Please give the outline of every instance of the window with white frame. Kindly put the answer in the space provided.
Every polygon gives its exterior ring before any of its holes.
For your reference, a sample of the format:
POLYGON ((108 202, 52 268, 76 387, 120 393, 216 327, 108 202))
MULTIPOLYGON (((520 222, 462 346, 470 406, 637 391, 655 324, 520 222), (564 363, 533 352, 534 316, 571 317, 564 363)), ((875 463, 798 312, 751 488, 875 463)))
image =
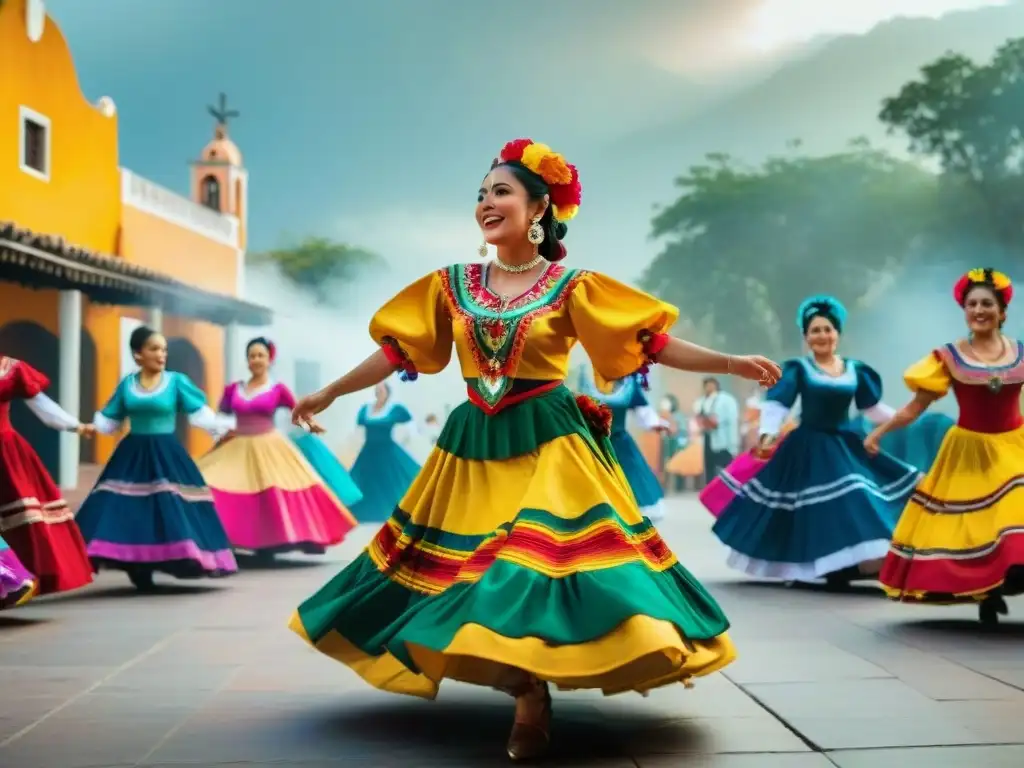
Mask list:
POLYGON ((51 124, 49 118, 22 105, 19 111, 19 164, 22 171, 44 181, 49 181, 51 170, 51 124))

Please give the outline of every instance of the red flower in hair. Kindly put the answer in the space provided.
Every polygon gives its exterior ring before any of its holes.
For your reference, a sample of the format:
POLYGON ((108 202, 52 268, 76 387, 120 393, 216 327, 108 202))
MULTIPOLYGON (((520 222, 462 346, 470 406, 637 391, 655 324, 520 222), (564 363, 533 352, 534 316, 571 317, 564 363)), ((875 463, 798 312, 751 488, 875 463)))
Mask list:
POLYGON ((500 159, 505 162, 516 162, 521 160, 525 149, 534 143, 532 139, 526 138, 509 141, 503 148, 500 154, 500 159))
POLYGON ((565 184, 554 185, 550 187, 550 195, 551 203, 557 206, 580 206, 582 189, 579 179, 578 170, 574 165, 568 164, 571 174, 571 181, 565 184))
POLYGON ((268 342, 267 346, 268 350, 268 355, 270 362, 274 361, 276 357, 276 345, 272 342, 268 342))
POLYGON ((609 408, 586 395, 578 395, 575 400, 588 424, 595 433, 605 436, 611 433, 612 414, 609 408))

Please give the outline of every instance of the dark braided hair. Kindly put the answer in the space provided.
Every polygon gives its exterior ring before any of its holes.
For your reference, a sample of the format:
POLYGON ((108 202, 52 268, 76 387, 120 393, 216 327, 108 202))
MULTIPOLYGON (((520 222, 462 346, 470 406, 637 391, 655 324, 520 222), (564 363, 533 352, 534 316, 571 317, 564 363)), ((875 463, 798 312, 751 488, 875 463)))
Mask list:
MULTIPOLYGON (((557 221, 554 217, 553 206, 549 203, 539 223, 544 233, 544 240, 538 245, 538 253, 548 261, 555 262, 564 259, 567 253, 562 241, 567 234, 568 228, 564 222, 557 221)), ((551 193, 547 183, 539 176, 518 161, 503 162, 496 159, 492 164, 491 169, 498 167, 506 167, 524 187, 530 201, 538 202, 551 193)))

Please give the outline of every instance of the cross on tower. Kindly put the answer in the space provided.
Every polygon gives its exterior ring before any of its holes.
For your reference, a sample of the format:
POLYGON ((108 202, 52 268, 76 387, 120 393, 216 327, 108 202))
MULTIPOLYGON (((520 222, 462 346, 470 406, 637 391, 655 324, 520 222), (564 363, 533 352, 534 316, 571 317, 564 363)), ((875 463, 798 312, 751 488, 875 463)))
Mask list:
POLYGON ((229 119, 239 117, 241 112, 233 109, 228 109, 226 94, 220 92, 217 107, 209 106, 207 107, 209 114, 217 120, 218 127, 227 127, 229 119))

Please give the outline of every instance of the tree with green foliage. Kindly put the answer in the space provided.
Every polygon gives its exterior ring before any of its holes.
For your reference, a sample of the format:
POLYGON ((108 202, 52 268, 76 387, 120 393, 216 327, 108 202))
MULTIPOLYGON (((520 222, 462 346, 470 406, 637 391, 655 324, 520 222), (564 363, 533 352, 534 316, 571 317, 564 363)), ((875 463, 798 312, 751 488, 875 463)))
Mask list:
POLYGON ((326 298, 331 286, 339 281, 352 281, 372 271, 387 268, 387 262, 378 255, 366 250, 320 237, 309 237, 292 246, 277 249, 254 255, 254 263, 271 263, 277 266, 281 273, 295 285, 313 292, 321 300, 326 298))
POLYGON ((950 194, 958 199, 958 205, 948 207, 945 232, 957 244, 999 245, 1019 260, 1024 253, 1024 74, 1024 37, 1006 42, 987 63, 980 64, 963 55, 951 52, 922 67, 919 78, 904 85, 895 96, 885 99, 879 117, 893 131, 901 131, 909 137, 911 151, 936 158, 944 170, 950 194))
POLYGON ((756 168, 743 165, 726 155, 714 154, 675 181, 682 193, 674 203, 656 212, 651 235, 665 244, 640 280, 645 288, 678 305, 694 326, 713 329, 713 341, 737 348, 783 354, 794 349, 796 334, 792 325, 798 303, 813 293, 830 293, 852 306, 868 294, 882 275, 895 269, 923 244, 939 211, 939 187, 935 174, 871 147, 865 140, 856 140, 846 151, 818 158, 793 154, 772 158, 756 168))

